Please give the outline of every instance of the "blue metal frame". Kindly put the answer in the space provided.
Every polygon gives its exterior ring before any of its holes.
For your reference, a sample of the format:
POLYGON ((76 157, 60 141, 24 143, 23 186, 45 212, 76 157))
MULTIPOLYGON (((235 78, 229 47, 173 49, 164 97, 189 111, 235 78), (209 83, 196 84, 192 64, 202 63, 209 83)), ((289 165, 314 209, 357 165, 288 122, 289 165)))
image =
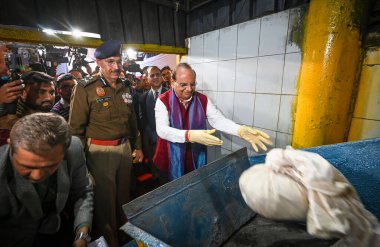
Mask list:
POLYGON ((221 159, 211 163, 163 186, 123 206, 124 211, 130 224, 125 225, 122 229, 136 239, 143 241, 150 246, 157 246, 163 243, 174 246, 219 246, 234 232, 253 217, 255 213, 247 207, 241 195, 238 183, 239 178, 242 172, 250 167, 246 149, 244 148, 221 159), (145 233, 152 235, 155 239, 145 237, 145 233), (138 231, 130 225, 137 226, 138 231))

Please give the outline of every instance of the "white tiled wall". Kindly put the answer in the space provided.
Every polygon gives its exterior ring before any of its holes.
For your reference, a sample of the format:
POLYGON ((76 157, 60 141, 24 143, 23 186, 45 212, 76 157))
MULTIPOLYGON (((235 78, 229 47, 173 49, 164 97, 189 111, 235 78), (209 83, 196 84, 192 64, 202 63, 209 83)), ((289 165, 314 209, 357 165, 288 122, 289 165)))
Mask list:
POLYGON ((235 85, 235 92, 239 92, 254 93, 255 91, 256 85, 257 63, 257 58, 255 57, 256 58, 238 59, 236 62, 236 73, 235 80, 236 78, 235 85))
MULTIPOLYGON (((301 55, 300 48, 293 41, 294 32, 300 29, 300 20, 304 12, 300 8, 296 8, 200 35, 190 38, 189 56, 187 60, 197 72, 197 90, 207 95, 216 105, 226 117, 240 124, 252 126, 267 133, 270 137, 275 147, 285 147, 291 143, 293 128, 293 106, 297 93, 297 83, 299 70, 301 62, 301 55)), ((226 134, 216 133, 224 142, 222 147, 209 147, 209 162, 243 147, 248 147, 249 155, 257 155, 248 143, 238 137, 226 134)))
POLYGON ((284 55, 274 55, 270 56, 258 57, 257 74, 256 93, 273 94, 281 94, 281 89, 283 72, 284 64, 284 55))
POLYGON ((368 49, 363 63, 359 88, 352 120, 348 140, 353 141, 380 137, 380 47, 372 47, 368 49))

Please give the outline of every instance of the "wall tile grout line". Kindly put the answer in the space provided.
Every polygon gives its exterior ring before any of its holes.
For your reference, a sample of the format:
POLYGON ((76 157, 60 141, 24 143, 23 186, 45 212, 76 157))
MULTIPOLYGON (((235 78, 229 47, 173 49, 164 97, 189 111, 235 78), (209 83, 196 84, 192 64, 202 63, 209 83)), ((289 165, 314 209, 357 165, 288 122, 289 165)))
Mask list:
MULTIPOLYGON (((255 83, 254 81, 255 85, 254 90, 255 95, 254 98, 255 96, 253 112, 252 126, 255 127, 255 113, 256 109, 257 91, 257 83, 258 65, 258 58, 257 56, 256 63, 256 64, 255 83)), ((260 24, 259 29, 259 38, 257 50, 257 54, 259 55, 260 46, 261 34, 262 18, 259 19, 260 24)))
MULTIPOLYGON (((285 65, 287 47, 287 43, 289 31, 290 19, 290 10, 288 13, 288 19, 287 32, 285 40, 285 52, 283 56, 282 76, 281 79, 281 85, 280 92, 281 90, 279 106, 278 111, 277 128, 276 132, 277 131, 279 131, 280 120, 281 114, 280 116, 281 111, 281 107, 283 100, 282 88, 283 86, 284 81, 285 65)), ((276 142, 277 140, 277 132, 276 134, 276 142)))

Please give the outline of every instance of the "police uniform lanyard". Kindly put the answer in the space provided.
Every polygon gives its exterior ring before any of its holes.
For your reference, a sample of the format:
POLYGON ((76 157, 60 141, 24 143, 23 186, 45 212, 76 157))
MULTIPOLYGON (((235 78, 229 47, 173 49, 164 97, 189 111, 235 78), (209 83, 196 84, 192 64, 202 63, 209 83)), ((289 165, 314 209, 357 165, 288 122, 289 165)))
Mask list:
POLYGON ((103 77, 101 75, 100 79, 103 85, 103 87, 109 87, 109 85, 103 77))

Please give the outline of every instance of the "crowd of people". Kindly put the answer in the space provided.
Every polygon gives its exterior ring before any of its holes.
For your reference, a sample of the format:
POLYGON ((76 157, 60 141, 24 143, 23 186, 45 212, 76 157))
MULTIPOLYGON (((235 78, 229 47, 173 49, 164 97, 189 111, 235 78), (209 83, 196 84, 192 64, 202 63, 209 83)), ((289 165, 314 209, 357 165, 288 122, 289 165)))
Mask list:
POLYGON ((119 246, 129 240, 118 230, 127 220, 121 206, 130 201, 132 165, 147 159, 151 166, 153 177, 162 185, 207 164, 207 146, 222 145, 222 141, 212 134, 217 130, 240 137, 252 144, 254 150, 267 150, 267 146, 272 144, 267 134, 251 127, 240 125, 226 118, 206 95, 196 91, 196 73, 188 63, 180 63, 175 68, 150 66, 143 69, 141 78, 131 77, 123 71, 121 52, 122 43, 115 41, 106 41, 96 49, 95 54, 98 71, 86 77, 79 71, 72 71, 54 78, 42 72, 33 71, 23 74, 20 79, 5 84, 0 87, 0 196, 0 239, 8 246, 39 246, 46 241, 55 241, 54 247, 65 242, 57 243, 57 234, 64 223, 63 214, 73 221, 74 231, 65 237, 77 246, 86 246, 90 236, 94 239, 104 236, 110 247, 119 246), (215 129, 207 130, 206 120, 215 129), (6 234, 20 231, 26 234, 6 234))

